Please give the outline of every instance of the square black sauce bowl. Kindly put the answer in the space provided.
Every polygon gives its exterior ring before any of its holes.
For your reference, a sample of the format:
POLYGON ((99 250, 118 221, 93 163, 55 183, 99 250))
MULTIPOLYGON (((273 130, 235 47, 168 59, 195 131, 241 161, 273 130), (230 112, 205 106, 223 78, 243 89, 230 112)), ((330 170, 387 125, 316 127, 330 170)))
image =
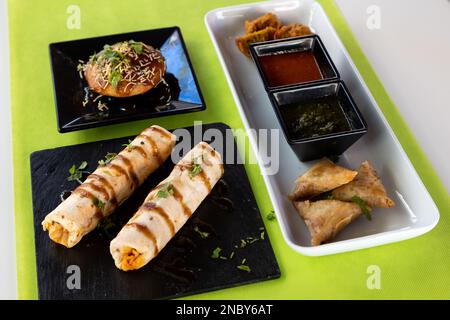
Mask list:
POLYGON ((315 35, 256 43, 250 45, 250 50, 251 56, 257 67, 264 84, 266 90, 269 91, 288 88, 293 86, 306 85, 323 81, 339 80, 339 75, 338 71, 325 48, 319 36, 315 35))
POLYGON ((316 85, 302 86, 285 90, 280 90, 269 93, 270 99, 287 140, 293 150, 301 161, 307 161, 329 156, 340 155, 359 139, 367 132, 367 125, 344 83, 340 80, 316 85))

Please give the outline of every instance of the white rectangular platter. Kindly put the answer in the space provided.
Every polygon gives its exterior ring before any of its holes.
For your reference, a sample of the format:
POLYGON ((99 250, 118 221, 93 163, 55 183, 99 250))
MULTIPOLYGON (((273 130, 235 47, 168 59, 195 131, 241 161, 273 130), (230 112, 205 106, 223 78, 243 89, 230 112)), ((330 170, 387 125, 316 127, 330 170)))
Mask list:
POLYGON ((418 236, 431 230, 439 221, 439 213, 434 203, 351 59, 320 4, 310 0, 282 0, 249 4, 213 10, 205 16, 205 22, 221 63, 257 159, 285 240, 289 246, 301 254, 315 256, 331 254, 371 247, 403 240, 418 236), (368 124, 368 133, 341 156, 339 163, 350 168, 357 168, 362 161, 370 160, 381 177, 390 197, 397 203, 393 209, 374 209, 372 222, 362 217, 348 226, 330 243, 314 247, 310 245, 310 236, 305 224, 298 215, 287 197, 294 185, 295 178, 306 171, 314 162, 301 162, 291 149, 286 140, 267 96, 255 65, 237 49, 234 39, 244 33, 244 22, 255 18, 268 12, 273 12, 285 23, 302 23, 308 25, 315 33, 319 35, 364 117, 368 124), (274 173, 265 164, 264 152, 258 149, 258 141, 253 129, 279 129, 279 170, 274 173))

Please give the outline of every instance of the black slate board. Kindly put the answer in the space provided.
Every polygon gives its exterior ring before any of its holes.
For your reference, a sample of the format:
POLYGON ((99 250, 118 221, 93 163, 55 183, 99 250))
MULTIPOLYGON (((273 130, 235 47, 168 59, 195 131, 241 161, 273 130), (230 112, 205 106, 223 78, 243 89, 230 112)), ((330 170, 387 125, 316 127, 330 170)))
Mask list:
MULTIPOLYGON (((225 164, 225 174, 212 191, 185 225, 154 260, 140 270, 129 272, 124 272, 117 269, 109 252, 109 242, 136 211, 150 190, 169 174, 173 167, 170 157, 117 211, 110 216, 110 228, 98 228, 86 236, 71 250, 50 241, 47 232, 42 231, 41 220, 61 202, 60 195, 63 190, 73 190, 78 183, 67 181, 68 169, 74 164, 78 164, 85 160, 90 164, 87 170, 95 170, 98 160, 103 158, 107 152, 119 152, 130 137, 121 138, 34 152, 30 157, 33 199, 38 288, 40 299, 156 299, 173 298, 250 283, 276 278, 280 277, 280 271, 266 232, 264 238, 242 248, 235 249, 245 237, 259 238, 265 228, 244 168, 242 164, 225 164), (67 268, 72 265, 79 266, 81 276, 81 289, 68 289, 67 282, 73 271, 69 273, 67 268), (222 247, 224 256, 236 251, 233 259, 224 260, 210 258, 215 247, 222 247), (250 274, 236 268, 244 257, 251 268, 250 274), (211 234, 204 240, 194 229, 196 225, 201 230, 211 234)), ((225 136, 226 125, 219 123, 203 125, 202 130, 217 129, 225 136)), ((191 140, 202 138, 193 136, 194 127, 186 128, 191 134, 191 140)), ((239 157, 234 140, 230 139, 233 146, 234 154, 239 157)))

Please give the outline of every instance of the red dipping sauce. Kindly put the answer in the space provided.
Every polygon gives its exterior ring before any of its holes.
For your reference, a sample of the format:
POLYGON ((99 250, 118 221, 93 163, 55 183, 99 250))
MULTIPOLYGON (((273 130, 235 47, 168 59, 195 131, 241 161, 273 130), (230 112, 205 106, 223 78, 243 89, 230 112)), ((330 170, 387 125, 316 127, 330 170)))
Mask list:
POLYGON ((301 51, 299 52, 285 53, 262 56, 258 57, 262 70, 270 87, 289 85, 299 83, 301 83, 323 79, 323 77, 317 62, 312 52, 310 51, 301 51))

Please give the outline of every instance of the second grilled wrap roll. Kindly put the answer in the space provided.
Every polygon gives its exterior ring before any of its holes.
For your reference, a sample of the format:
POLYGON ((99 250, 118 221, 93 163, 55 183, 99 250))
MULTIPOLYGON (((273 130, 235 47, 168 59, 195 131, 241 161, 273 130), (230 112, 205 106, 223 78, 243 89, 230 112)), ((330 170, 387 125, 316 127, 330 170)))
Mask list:
POLYGON ((144 266, 156 256, 185 223, 209 193, 223 174, 224 170, 221 156, 207 143, 201 142, 190 151, 175 167, 171 174, 149 193, 143 204, 136 213, 111 242, 110 251, 117 267, 125 271, 138 269, 144 266))
POLYGON ((139 135, 123 150, 106 165, 100 165, 75 191, 55 209, 47 215, 42 223, 44 231, 49 230, 49 236, 53 241, 70 248, 77 244, 83 236, 93 230, 102 219, 112 213, 122 202, 126 200, 143 181, 165 161, 172 151, 176 140, 175 136, 164 128, 157 126, 150 126, 139 135))

